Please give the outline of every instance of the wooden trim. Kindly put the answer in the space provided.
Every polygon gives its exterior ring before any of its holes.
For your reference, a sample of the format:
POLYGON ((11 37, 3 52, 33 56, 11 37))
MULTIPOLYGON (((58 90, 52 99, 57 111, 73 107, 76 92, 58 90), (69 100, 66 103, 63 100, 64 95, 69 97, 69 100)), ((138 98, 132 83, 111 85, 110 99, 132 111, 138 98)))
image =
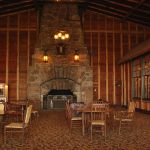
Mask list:
POLYGON ((7 42, 6 47, 6 79, 5 77, 6 81, 5 81, 8 86, 9 86, 8 83, 8 73, 9 65, 8 67, 9 63, 8 65, 9 55, 9 16, 7 16, 7 40, 6 44, 7 42))
POLYGON ((100 33, 98 33, 98 99, 100 99, 101 95, 100 84, 101 86, 100 79, 101 74, 100 69, 100 33))
MULTIPOLYGON (((115 84, 116 78, 116 74, 115 61, 115 36, 114 32, 113 33, 113 48, 112 46, 113 50, 113 104, 116 104, 116 88, 115 84)), ((113 19, 113 31, 114 31, 114 18, 113 19)))
POLYGON ((126 64, 124 64, 123 67, 123 72, 124 76, 123 74, 124 78, 123 80, 124 84, 124 99, 123 104, 126 105, 127 98, 127 94, 126 81, 127 83, 126 78, 126 64))
POLYGON ((131 96, 130 98, 131 93, 130 95, 131 88, 131 84, 130 81, 131 77, 130 72, 130 62, 128 62, 127 65, 127 69, 128 77, 127 82, 128 80, 128 90, 127 88, 128 92, 128 105, 130 101, 131 96))
POLYGON ((20 33, 19 35, 20 32, 19 33, 20 24, 20 14, 18 14, 18 25, 17 38, 17 84, 16 84, 17 86, 16 90, 17 89, 16 91, 17 95, 17 100, 19 100, 19 65, 20 67, 19 62, 20 64, 19 58, 20 54, 19 51, 19 47, 20 41, 19 43, 20 39, 19 40, 20 36, 20 33))
MULTIPOLYGON (((106 32, 106 43, 105 41, 106 47, 106 101, 109 101, 108 92, 109 92, 108 89, 108 83, 109 85, 108 80, 109 79, 108 72, 108 35, 106 32)), ((106 29, 107 27, 107 19, 106 17, 105 21, 106 29)))
MULTIPOLYGON (((29 19, 28 21, 28 40, 27 44, 28 42, 27 49, 28 47, 27 52, 27 60, 28 58, 27 63, 27 71, 28 73, 29 62, 30 58, 29 60, 30 54, 30 48, 29 50, 30 46, 30 34, 29 30, 30 32, 29 27, 29 19)), ((28 19, 30 15, 30 12, 28 12, 28 19)))
MULTIPOLYGON (((112 32, 119 33, 124 33, 128 34, 130 32, 126 30, 121 30, 123 31, 117 30, 119 31, 115 30, 114 31, 112 30, 105 30, 107 29, 102 30, 98 29, 99 30, 93 29, 92 28, 92 32, 96 32, 107 33, 114 33, 112 32)), ((143 31, 131 31, 131 33, 138 34, 143 33, 143 31)), ((91 30, 86 30, 83 32, 91 32, 91 30)), ((146 33, 150 33, 149 31, 146 33)))
MULTIPOLYGON (((127 66, 128 80, 127 78, 128 84, 128 104, 129 104, 131 96, 131 81, 130 83, 131 80, 130 79, 132 78, 130 72, 130 62, 128 62, 127 66)), ((131 47, 131 35, 130 31, 131 33, 130 27, 130 23, 128 23, 129 32, 128 35, 128 48, 130 51, 131 47)))
POLYGON ((21 10, 20 10, 16 12, 10 12, 6 14, 0 14, 0 16, 8 16, 20 13, 29 11, 34 10, 36 9, 34 8, 29 8, 31 9, 21 10))
MULTIPOLYGON (((28 30, 32 31, 36 31, 36 28, 20 28, 19 30, 22 31, 28 31, 28 30)), ((9 31, 18 31, 18 29, 19 28, 9 28, 9 31)), ((0 31, 7 31, 7 28, 0 28, 0 31)))
MULTIPOLYGON (((123 105, 124 93, 123 88, 124 84, 123 79, 123 65, 121 65, 121 79, 122 83, 121 90, 121 105, 123 105)), ((120 42, 121 47, 120 56, 122 59, 123 55, 123 37, 122 33, 123 35, 122 30, 122 24, 120 24, 121 32, 120 36, 120 40, 121 44, 120 42)))
POLYGON ((121 59, 119 62, 119 63, 123 63, 131 60, 135 58, 145 54, 149 52, 150 50, 150 39, 147 40, 138 45, 132 49, 129 51, 131 52, 129 52, 122 58, 121 59))

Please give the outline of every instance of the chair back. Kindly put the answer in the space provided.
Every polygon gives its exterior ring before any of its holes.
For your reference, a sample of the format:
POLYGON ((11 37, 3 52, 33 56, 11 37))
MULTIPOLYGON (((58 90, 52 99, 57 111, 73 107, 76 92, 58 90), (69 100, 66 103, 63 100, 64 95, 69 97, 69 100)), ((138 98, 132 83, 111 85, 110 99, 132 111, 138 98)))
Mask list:
POLYGON ((31 116, 32 106, 33 105, 29 105, 27 108, 26 112, 25 117, 24 123, 27 124, 28 124, 31 116))
POLYGON ((92 108, 91 113, 91 120, 106 120, 106 105, 104 104, 92 104, 92 106, 91 110, 92 108))
POLYGON ((0 103, 0 115, 4 115, 5 111, 5 104, 4 103, 0 103))
POLYGON ((131 102, 129 103, 128 112, 135 112, 135 103, 134 102, 131 102))

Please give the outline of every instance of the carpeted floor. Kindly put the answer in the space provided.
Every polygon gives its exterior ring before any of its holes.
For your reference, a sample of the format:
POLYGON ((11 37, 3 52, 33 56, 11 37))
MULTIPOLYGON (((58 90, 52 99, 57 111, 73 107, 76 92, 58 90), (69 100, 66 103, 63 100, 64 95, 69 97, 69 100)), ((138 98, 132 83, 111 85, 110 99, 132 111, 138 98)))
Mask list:
POLYGON ((97 134, 93 136, 93 140, 91 143, 90 138, 88 132, 83 138, 80 127, 79 129, 74 129, 71 134, 65 118, 65 113, 62 109, 62 111, 54 110, 56 111, 44 111, 40 112, 40 115, 38 120, 32 120, 31 124, 30 133, 26 139, 25 143, 22 146, 19 138, 15 139, 9 139, 7 140, 7 144, 4 144, 3 139, 3 133, 1 130, 0 137, 0 150, 150 150, 150 115, 136 112, 135 115, 135 122, 133 131, 129 130, 124 131, 121 135, 118 134, 118 130, 112 130, 112 123, 109 124, 109 127, 107 127, 107 135, 106 142, 103 137, 97 134))

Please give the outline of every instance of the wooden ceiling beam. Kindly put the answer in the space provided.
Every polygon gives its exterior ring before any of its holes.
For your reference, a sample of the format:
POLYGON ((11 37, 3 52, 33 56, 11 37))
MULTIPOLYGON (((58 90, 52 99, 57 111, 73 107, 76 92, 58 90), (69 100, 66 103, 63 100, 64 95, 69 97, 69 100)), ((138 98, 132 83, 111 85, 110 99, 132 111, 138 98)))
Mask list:
POLYGON ((120 64, 134 59, 147 53, 150 53, 150 39, 147 39, 147 40, 141 43, 129 51, 124 57, 120 59, 118 63, 120 64))
MULTIPOLYGON (((87 6, 89 7, 87 8, 96 9, 94 10, 98 9, 102 11, 102 10, 111 13, 109 14, 114 14, 121 17, 122 19, 122 21, 126 21, 124 18, 126 14, 111 8, 104 6, 99 6, 101 5, 98 6, 91 4, 87 6)), ((137 22, 148 26, 149 24, 150 19, 148 16, 148 18, 144 16, 139 16, 135 14, 130 18, 128 18, 128 20, 133 21, 137 23, 137 22)))
MULTIPOLYGON (((119 18, 121 22, 122 22, 126 21, 122 19, 124 16, 117 13, 108 11, 109 10, 98 9, 94 7, 88 6, 88 8, 86 9, 93 11, 98 12, 96 13, 101 13, 106 15, 113 16, 119 18)), ((130 18, 127 20, 133 22, 147 26, 150 26, 150 23, 146 21, 141 20, 141 19, 134 18, 130 18)))
POLYGON ((8 1, 4 1, 0 2, 0 8, 10 7, 18 5, 27 3, 32 2, 34 1, 32 0, 24 0, 22 1, 10 1, 12 2, 8 1))
POLYGON ((12 13, 16 12, 30 9, 31 9, 36 7, 32 4, 33 5, 29 4, 31 5, 20 6, 22 7, 17 7, 13 9, 1 10, 0 11, 0 15, 3 15, 12 13))
POLYGON ((136 4, 134 8, 133 6, 133 10, 132 8, 130 12, 128 12, 128 13, 123 19, 127 20, 135 11, 136 13, 136 10, 146 1, 144 0, 140 0, 142 1, 138 1, 140 2, 136 4))
MULTIPOLYGON (((125 7, 116 3, 112 3, 111 1, 103 0, 101 0, 101 3, 95 2, 96 1, 92 2, 87 2, 90 4, 91 3, 97 5, 101 5, 101 4, 105 5, 109 7, 113 7, 112 8, 126 12, 128 12, 132 10, 134 8, 132 7, 125 7)), ((146 15, 150 15, 150 10, 149 12, 150 8, 148 8, 147 11, 145 7, 142 6, 144 5, 140 6, 144 8, 142 9, 138 9, 135 11, 139 14, 143 13, 143 15, 148 14, 146 15)))
MULTIPOLYGON (((135 7, 135 3, 123 0, 124 1, 120 0, 104 0, 110 3, 115 5, 124 7, 125 8, 131 9, 135 7)), ((137 8, 137 11, 145 13, 149 13, 148 14, 150 13, 149 11, 150 7, 148 7, 148 3, 145 1, 141 7, 144 9, 137 8)))
POLYGON ((43 3, 85 3, 87 1, 85 0, 37 0, 38 2, 43 3))
POLYGON ((120 18, 121 20, 122 16, 123 15, 117 15, 119 14, 112 13, 108 11, 98 9, 90 7, 86 8, 91 11, 103 14, 108 15, 114 17, 120 18))

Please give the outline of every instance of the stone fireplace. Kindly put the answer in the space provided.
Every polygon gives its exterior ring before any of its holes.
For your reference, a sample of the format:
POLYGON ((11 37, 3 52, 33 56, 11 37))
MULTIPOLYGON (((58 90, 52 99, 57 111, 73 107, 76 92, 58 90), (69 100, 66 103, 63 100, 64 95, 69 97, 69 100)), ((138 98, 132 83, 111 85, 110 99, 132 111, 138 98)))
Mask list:
POLYGON ((34 55, 32 56, 33 62, 29 69, 28 78, 28 98, 33 99, 37 101, 42 103, 43 99, 43 95, 47 94, 51 89, 66 90, 68 89, 72 91, 74 95, 76 95, 78 102, 84 102, 86 103, 92 101, 93 97, 93 80, 92 69, 90 65, 89 66, 89 61, 87 49, 84 44, 83 33, 81 26, 80 18, 78 14, 78 8, 76 4, 66 3, 56 4, 58 3, 48 4, 44 5, 41 18, 39 35, 38 36, 34 55), (65 54, 61 55, 57 53, 56 45, 55 41, 53 37, 58 30, 63 30, 69 32, 70 36, 69 42, 67 41, 65 49, 65 54), (80 60, 79 62, 75 62, 73 56, 74 58, 74 53, 77 48, 79 50, 80 60), (43 54, 46 49, 49 59, 48 63, 44 63, 42 60, 43 54))

